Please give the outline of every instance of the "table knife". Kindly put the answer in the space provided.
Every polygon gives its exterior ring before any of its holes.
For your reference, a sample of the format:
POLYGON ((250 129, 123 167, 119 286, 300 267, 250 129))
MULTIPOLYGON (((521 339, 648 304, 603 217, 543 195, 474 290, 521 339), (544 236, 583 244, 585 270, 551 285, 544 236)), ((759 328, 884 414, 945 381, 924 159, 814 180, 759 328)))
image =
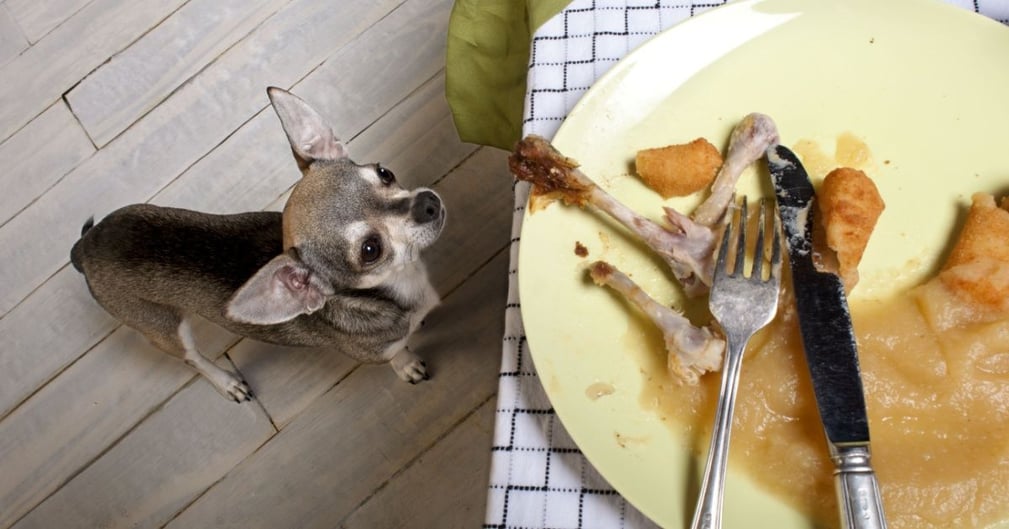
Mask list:
POLYGON ((856 344, 843 284, 836 274, 816 270, 812 238, 816 196, 807 174, 795 154, 781 144, 767 149, 767 162, 774 186, 782 228, 788 251, 801 335, 816 402, 828 442, 828 449, 835 468, 835 482, 843 529, 884 529, 886 525, 877 479, 870 463, 870 434, 856 344))

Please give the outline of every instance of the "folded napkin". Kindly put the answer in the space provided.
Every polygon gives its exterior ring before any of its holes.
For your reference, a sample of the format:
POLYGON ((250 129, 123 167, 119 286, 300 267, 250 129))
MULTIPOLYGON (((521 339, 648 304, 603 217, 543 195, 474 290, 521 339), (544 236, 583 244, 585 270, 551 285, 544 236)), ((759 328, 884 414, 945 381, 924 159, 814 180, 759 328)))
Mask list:
POLYGON ((446 96, 450 104, 455 124, 461 139, 467 142, 493 146, 510 150, 520 136, 531 36, 533 31, 563 8, 571 0, 456 0, 450 17, 446 56, 446 96))
MULTIPOLYGON (((528 196, 528 186, 523 181, 515 185, 515 195, 507 306, 487 508, 484 529, 650 529, 657 527, 613 490, 587 461, 558 420, 544 392, 528 350, 521 317, 517 275, 519 239, 524 210, 528 196)), ((530 46, 522 121, 510 126, 500 125, 510 114, 502 112, 495 123, 502 127, 497 137, 507 149, 520 136, 512 130, 551 138, 571 109, 593 82, 630 51, 658 32, 724 2, 687 2, 671 0, 575 0, 536 30, 530 46)), ((1009 25, 1009 0, 946 0, 1009 25)), ((469 112, 479 112, 478 107, 469 107, 469 112)))

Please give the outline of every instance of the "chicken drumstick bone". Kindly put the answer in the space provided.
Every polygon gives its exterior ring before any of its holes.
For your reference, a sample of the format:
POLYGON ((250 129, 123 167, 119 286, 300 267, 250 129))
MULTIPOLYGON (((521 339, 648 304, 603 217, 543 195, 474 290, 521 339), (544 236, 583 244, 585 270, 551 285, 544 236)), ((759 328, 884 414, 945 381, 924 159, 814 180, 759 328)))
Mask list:
POLYGON ((705 293, 710 285, 713 269, 713 253, 720 221, 731 200, 732 193, 743 170, 761 157, 767 148, 778 141, 777 129, 769 117, 759 114, 750 114, 744 118, 731 134, 727 156, 714 181, 710 195, 697 209, 693 219, 670 208, 665 208, 665 217, 672 229, 664 227, 642 216, 618 201, 588 178, 578 167, 577 162, 562 155, 544 138, 532 134, 521 140, 509 160, 511 171, 518 179, 532 182, 537 193, 560 198, 565 204, 581 206, 590 204, 611 216, 637 235, 666 262, 688 296, 693 297, 705 293))

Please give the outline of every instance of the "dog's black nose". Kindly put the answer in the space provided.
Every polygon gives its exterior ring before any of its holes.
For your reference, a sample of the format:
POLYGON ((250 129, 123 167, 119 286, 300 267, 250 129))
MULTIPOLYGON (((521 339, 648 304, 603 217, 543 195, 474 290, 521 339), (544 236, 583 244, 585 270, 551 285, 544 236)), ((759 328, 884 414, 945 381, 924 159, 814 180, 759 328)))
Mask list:
POLYGON ((418 194, 414 199, 411 211, 411 214, 414 221, 420 224, 433 221, 440 217, 441 209, 441 202, 439 197, 434 192, 425 190, 418 194))

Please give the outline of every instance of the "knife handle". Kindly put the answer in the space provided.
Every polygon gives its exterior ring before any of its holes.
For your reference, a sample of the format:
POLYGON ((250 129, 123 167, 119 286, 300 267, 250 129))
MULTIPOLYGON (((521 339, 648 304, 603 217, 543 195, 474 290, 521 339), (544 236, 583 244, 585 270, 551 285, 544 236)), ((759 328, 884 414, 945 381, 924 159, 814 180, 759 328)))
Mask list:
POLYGON ((841 515, 841 529, 886 529, 887 526, 883 510, 881 496, 876 476, 871 466, 869 449, 867 445, 858 446, 831 447, 831 457, 836 467, 835 476, 835 483, 841 515))

